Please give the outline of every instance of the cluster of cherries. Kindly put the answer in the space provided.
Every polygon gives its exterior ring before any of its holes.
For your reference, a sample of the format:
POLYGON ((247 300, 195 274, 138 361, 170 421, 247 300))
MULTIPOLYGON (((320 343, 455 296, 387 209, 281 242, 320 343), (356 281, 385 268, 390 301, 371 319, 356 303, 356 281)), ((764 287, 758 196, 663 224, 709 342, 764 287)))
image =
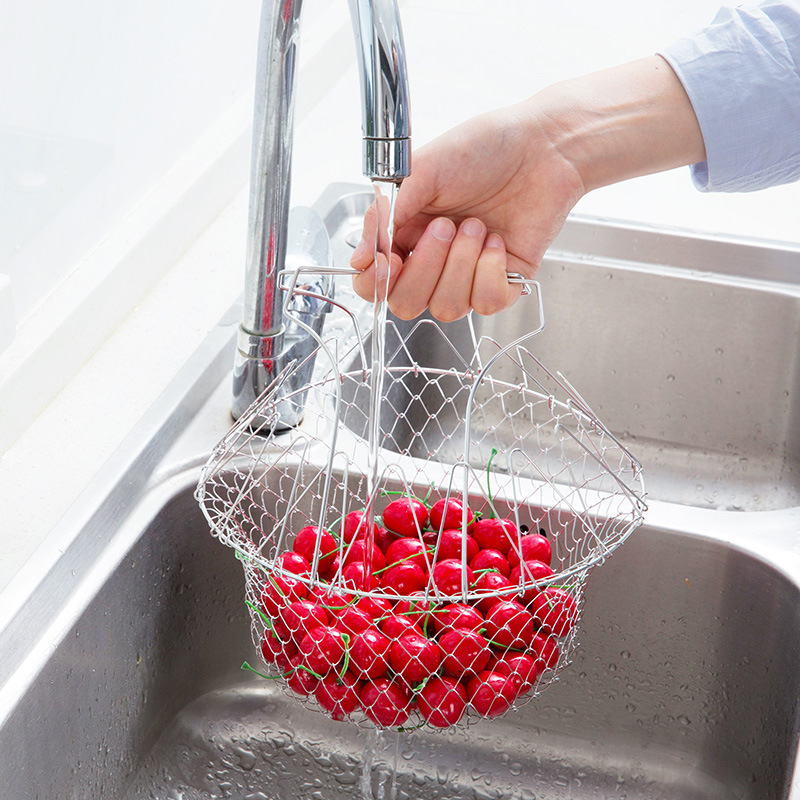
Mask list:
POLYGON ((568 635, 579 613, 573 595, 551 584, 540 589, 536 583, 553 576, 551 542, 540 533, 520 531, 510 519, 477 518, 454 497, 429 506, 415 497, 403 496, 389 503, 369 533, 364 511, 353 511, 344 518, 339 541, 328 531, 311 525, 297 532, 291 549, 280 556, 281 573, 270 574, 262 589, 259 610, 267 628, 260 647, 266 663, 276 666, 290 688, 301 696, 312 695, 334 719, 342 719, 360 708, 377 727, 402 728, 414 710, 430 725, 443 728, 456 724, 470 708, 483 717, 500 716, 521 696, 531 691, 541 673, 556 666, 560 655, 558 639, 568 635))

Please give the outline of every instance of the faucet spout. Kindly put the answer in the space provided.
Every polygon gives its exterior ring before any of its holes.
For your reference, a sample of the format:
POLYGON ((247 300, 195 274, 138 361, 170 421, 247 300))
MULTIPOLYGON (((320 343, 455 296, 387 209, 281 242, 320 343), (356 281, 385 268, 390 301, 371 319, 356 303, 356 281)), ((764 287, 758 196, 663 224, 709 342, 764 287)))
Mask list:
MULTIPOLYGON (((289 252, 299 243, 290 241, 289 231, 292 151, 297 56, 302 0, 263 0, 258 49, 250 181, 250 198, 243 312, 237 344, 232 411, 234 418, 240 417, 260 393, 290 366, 308 362, 316 342, 306 333, 288 333, 283 314, 284 299, 279 277, 288 260, 296 264, 326 266, 331 254, 319 241, 325 230, 320 220, 316 225, 318 235, 308 236, 308 210, 303 210, 305 234, 299 237, 303 243, 314 242, 314 251, 289 252)), ((399 183, 410 173, 410 122, 405 54, 397 0, 348 0, 358 54, 362 112, 362 171, 371 180, 399 183)), ((281 418, 277 428, 290 428, 300 423, 304 411, 298 402, 281 404, 281 418)), ((328 304, 307 311, 305 323, 320 332, 328 304)), ((310 378, 308 368, 291 381, 282 381, 283 390, 298 398, 297 382, 310 378)), ((319 294, 330 294, 331 286, 316 286, 319 294)))

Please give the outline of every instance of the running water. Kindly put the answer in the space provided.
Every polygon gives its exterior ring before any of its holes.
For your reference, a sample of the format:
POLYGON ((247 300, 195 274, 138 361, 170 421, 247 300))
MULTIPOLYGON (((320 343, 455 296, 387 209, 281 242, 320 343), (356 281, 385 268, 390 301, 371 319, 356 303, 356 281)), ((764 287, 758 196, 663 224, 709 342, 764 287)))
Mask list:
MULTIPOLYGON (((378 455, 381 442, 381 408, 384 389, 385 365, 385 332, 387 316, 387 299, 393 235, 395 206, 399 184, 374 181, 373 185, 375 192, 375 207, 377 211, 377 231, 374 258, 377 272, 383 270, 386 278, 376 279, 371 342, 370 375, 370 398, 368 427, 367 502, 364 519, 371 520, 375 517, 374 509, 379 476, 379 464, 378 455)), ((372 571, 372 548, 367 546, 365 558, 367 573, 372 571)), ((367 540, 371 545, 374 540, 374 532, 371 525, 367 532, 367 540)))

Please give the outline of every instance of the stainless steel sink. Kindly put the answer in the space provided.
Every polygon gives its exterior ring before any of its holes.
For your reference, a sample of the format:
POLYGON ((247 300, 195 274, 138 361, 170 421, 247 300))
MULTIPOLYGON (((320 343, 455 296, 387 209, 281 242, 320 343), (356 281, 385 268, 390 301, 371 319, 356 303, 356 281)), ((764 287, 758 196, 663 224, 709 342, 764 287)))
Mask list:
MULTIPOLYGON (((782 307, 791 320, 795 288, 778 283, 776 247, 768 281, 750 286, 742 275, 695 276, 661 266, 649 285, 643 266, 599 264, 565 248, 583 237, 596 238, 600 262, 611 228, 598 221, 575 221, 541 274, 548 309, 584 297, 592 285, 594 301, 560 327, 555 309, 535 348, 545 363, 564 370, 600 417, 623 435, 634 420, 643 427, 628 431, 630 447, 644 460, 651 492, 646 522, 591 576, 575 658, 558 682, 514 714, 450 734, 425 731, 380 734, 329 720, 240 667, 244 660, 255 661, 238 561, 214 540, 192 494, 202 465, 228 424, 230 365, 238 315, 229 315, 9 588, 0 595, 0 799, 108 798, 162 800, 309 798, 469 798, 681 800, 799 800, 800 780, 795 774, 800 728, 800 553, 796 541, 800 523, 793 480, 786 476, 794 440, 794 371, 730 398, 731 406, 760 397, 762 417, 738 426, 733 410, 721 415, 724 393, 697 406, 687 385, 686 423, 672 404, 662 432, 657 406, 681 399, 673 383, 703 378, 699 356, 690 369, 679 358, 667 366, 676 381, 656 382, 665 365, 652 355, 662 329, 642 328, 639 343, 611 293, 600 289, 623 282, 635 294, 654 284, 674 299, 715 292, 742 297, 736 321, 724 316, 716 330, 707 307, 703 348, 723 346, 722 362, 744 348, 736 333, 763 311, 763 347, 779 342, 767 334, 782 307), (711 503, 696 488, 698 463, 707 484, 737 502, 711 503), (752 456, 763 470, 733 463, 752 456), (628 398, 620 386, 647 388, 628 398), (720 510, 714 506, 738 504, 750 511, 720 510), (593 314, 599 328, 581 331, 593 314), (641 381, 620 375, 634 368, 641 381)), ((321 201, 341 259, 364 193, 336 188, 321 201)), ((677 321, 666 338, 704 330, 693 312, 696 327, 677 321)), ((729 373, 772 358, 755 349, 729 373)), ((658 315, 642 301, 632 313, 643 324, 658 315)), ((658 234, 669 245, 688 247, 683 237, 658 234)), ((616 242, 639 236, 643 233, 619 228, 616 242)))
MULTIPOLYGON (((797 273, 800 251, 708 240, 704 238, 615 225, 598 220, 571 220, 538 271, 546 314, 546 329, 526 345, 549 370, 561 370, 605 424, 643 463, 649 498, 695 506, 739 510, 767 510, 800 506, 800 287, 797 273)), ((434 369, 459 369, 459 356, 469 362, 474 349, 472 331, 464 320, 441 327, 448 339, 423 335, 412 337, 407 356, 434 369)), ((411 453, 423 446, 417 434, 427 420, 429 403, 407 384, 396 385, 386 413, 406 412, 388 446, 411 453)), ((522 298, 510 311, 489 317, 474 317, 474 337, 487 337, 504 346, 530 331, 537 323, 536 303, 522 298)), ((328 213, 329 220, 346 229, 357 225, 371 198, 368 193, 354 191, 328 213), (346 208, 352 219, 341 219, 346 208)), ((447 405, 445 427, 452 430, 464 416, 464 404, 447 405)), ((403 338, 417 323, 396 323, 403 338)), ((352 426, 363 431, 365 417, 349 419, 352 426)))

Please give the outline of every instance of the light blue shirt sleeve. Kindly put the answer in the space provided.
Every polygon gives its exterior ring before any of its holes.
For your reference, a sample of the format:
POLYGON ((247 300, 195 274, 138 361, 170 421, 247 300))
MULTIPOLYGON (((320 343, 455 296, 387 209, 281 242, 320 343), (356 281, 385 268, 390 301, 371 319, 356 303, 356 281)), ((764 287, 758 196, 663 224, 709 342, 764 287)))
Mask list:
POLYGON ((704 191, 751 191, 797 180, 800 176, 800 0, 785 2, 770 0, 755 7, 722 8, 710 26, 692 36, 680 39, 659 53, 671 66, 684 86, 697 116, 705 143, 707 161, 691 167, 695 186, 704 191))

